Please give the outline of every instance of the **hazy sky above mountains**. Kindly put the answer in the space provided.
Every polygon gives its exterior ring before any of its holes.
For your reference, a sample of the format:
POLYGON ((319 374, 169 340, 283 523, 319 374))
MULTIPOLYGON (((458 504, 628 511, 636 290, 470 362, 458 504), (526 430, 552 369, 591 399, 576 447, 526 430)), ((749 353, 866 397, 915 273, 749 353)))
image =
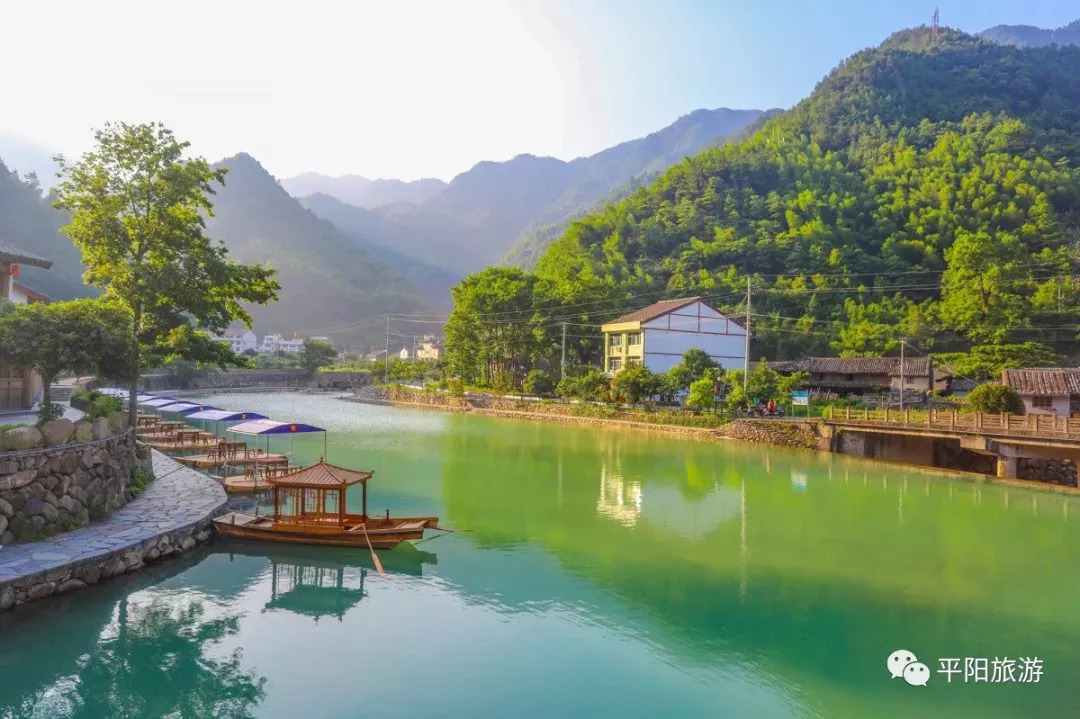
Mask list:
MULTIPOLYGON (((116 0, 5 3, 3 37, 7 62, 0 132, 67 153, 79 153, 91 143, 91 129, 109 120, 161 120, 211 160, 246 150, 279 177, 306 171, 413 179, 427 175, 448 179, 482 159, 503 160, 523 152, 569 159, 654 131, 698 107, 762 108, 791 106, 843 58, 901 28, 928 22, 934 4, 785 0, 549 0, 424 0, 267 2, 190 0, 182 4, 116 0)), ((1076 0, 1045 0, 1028 4, 1002 0, 942 0, 941 22, 973 33, 1000 23, 1059 27, 1080 16, 1076 0)))

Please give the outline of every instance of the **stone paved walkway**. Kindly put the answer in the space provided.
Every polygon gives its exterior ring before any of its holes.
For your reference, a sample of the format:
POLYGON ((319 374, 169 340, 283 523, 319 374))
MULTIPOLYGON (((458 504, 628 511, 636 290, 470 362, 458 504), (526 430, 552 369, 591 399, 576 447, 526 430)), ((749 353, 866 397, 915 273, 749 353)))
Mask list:
POLYGON ((193 526, 218 512, 228 501, 222 486, 209 477, 178 463, 155 450, 152 461, 156 478, 142 494, 106 519, 58 536, 37 542, 0 547, 0 589, 9 583, 71 564, 123 551, 147 539, 193 526))

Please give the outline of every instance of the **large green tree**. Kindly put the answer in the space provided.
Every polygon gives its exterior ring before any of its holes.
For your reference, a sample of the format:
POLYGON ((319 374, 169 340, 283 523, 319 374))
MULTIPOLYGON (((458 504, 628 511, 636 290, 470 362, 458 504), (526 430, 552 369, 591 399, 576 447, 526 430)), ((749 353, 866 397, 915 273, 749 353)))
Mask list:
POLYGON ((177 357, 222 365, 245 364, 221 343, 211 342, 206 331, 222 331, 237 319, 250 326, 250 318, 242 303, 264 303, 274 300, 279 286, 271 269, 258 265, 243 265, 230 261, 224 244, 205 235, 204 217, 213 213, 210 197, 225 178, 224 170, 212 168, 204 159, 184 157, 189 143, 178 141, 171 132, 159 123, 133 125, 111 123, 95 133, 96 147, 74 162, 58 156, 63 181, 56 187, 55 206, 71 213, 71 222, 63 229, 81 250, 88 283, 101 287, 130 313, 136 366, 131 382, 130 414, 134 423, 139 368, 177 357))
POLYGON ((336 358, 337 354, 333 346, 322 340, 306 339, 299 354, 299 363, 309 377, 314 376, 320 367, 329 366, 336 358))

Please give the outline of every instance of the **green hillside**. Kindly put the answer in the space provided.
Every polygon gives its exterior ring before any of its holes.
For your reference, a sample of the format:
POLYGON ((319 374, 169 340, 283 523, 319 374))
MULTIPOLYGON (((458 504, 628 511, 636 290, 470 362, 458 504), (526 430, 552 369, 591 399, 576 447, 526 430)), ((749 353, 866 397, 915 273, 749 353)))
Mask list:
POLYGON ((83 284, 82 277, 81 253, 59 229, 68 222, 66 215, 52 208, 50 200, 42 194, 41 188, 33 182, 23 179, 15 172, 7 168, 0 156, 0 239, 51 260, 54 265, 49 269, 25 267, 18 281, 55 299, 69 299, 96 295, 98 291, 83 284))
POLYGON ((208 221, 208 234, 225 241, 231 256, 244 263, 262 262, 276 268, 281 286, 278 303, 250 308, 258 334, 273 332, 307 335, 330 335, 333 339, 363 345, 368 335, 349 327, 366 318, 390 312, 413 312, 427 308, 417 291, 370 252, 342 235, 331 223, 317 218, 287 194, 257 161, 244 153, 218 163, 229 170, 225 184, 213 199, 215 216, 208 221))
POLYGON ((819 353, 871 354, 894 351, 902 335, 924 350, 963 349, 978 343, 1044 340, 1066 355, 1075 353, 1078 319, 1078 288, 1073 276, 1080 211, 1080 47, 1011 49, 945 28, 935 42, 927 28, 900 31, 877 48, 861 51, 841 64, 802 103, 768 121, 748 139, 706 151, 670 169, 648 187, 577 222, 539 259, 533 304, 547 316, 594 323, 665 296, 705 295, 727 312, 742 312, 747 278, 754 284, 755 355, 776 358, 819 353))

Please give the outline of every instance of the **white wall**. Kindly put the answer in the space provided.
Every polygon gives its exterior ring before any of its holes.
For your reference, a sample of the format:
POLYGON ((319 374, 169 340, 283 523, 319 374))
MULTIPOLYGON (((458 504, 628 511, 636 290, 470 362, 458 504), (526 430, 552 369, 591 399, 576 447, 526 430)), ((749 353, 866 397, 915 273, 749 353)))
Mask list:
POLYGON ((8 298, 12 303, 21 304, 27 304, 29 300, 28 296, 22 292, 19 288, 14 285, 13 281, 9 277, 9 282, 13 283, 9 286, 9 293, 8 298))
POLYGON ((693 348, 702 349, 726 369, 742 368, 744 362, 745 332, 743 328, 701 302, 698 302, 643 324, 644 340, 644 366, 655 372, 665 371, 681 363, 682 354, 693 348))
POLYGON ((1070 416, 1070 400, 1068 396, 1056 397, 1052 398, 1053 404, 1051 410, 1033 407, 1033 397, 1029 395, 1022 395, 1021 397, 1024 403, 1025 407, 1027 413, 1051 413, 1058 416, 1066 417, 1070 416))

